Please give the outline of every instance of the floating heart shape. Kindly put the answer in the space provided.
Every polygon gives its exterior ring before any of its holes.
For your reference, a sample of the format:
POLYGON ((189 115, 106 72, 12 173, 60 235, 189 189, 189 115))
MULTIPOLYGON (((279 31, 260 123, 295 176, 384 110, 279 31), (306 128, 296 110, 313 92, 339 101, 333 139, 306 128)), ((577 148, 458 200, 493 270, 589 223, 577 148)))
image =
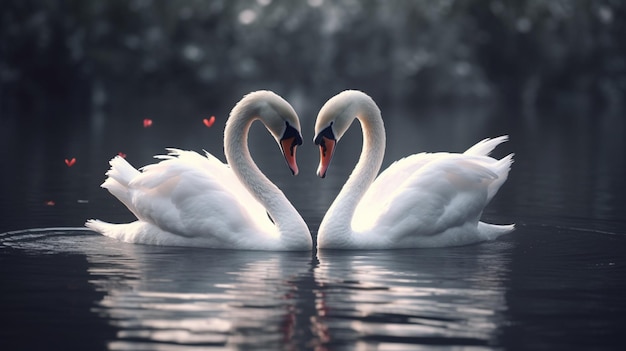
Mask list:
POLYGON ((205 126, 210 128, 214 123, 215 121, 215 116, 211 116, 209 119, 205 118, 204 117, 203 122, 205 126))
POLYGON ((153 122, 151 119, 146 118, 146 119, 143 120, 143 124, 144 128, 147 128, 151 126, 153 122))
POLYGON ((126 154, 122 152, 118 152, 118 156, 123 157, 121 158, 126 158, 127 155, 126 154))
POLYGON ((55 204, 55 202, 53 200, 49 200, 45 202, 45 205, 50 206, 54 206, 55 204))
POLYGON ((76 158, 72 158, 71 160, 65 159, 65 163, 68 167, 72 167, 76 162, 76 158))

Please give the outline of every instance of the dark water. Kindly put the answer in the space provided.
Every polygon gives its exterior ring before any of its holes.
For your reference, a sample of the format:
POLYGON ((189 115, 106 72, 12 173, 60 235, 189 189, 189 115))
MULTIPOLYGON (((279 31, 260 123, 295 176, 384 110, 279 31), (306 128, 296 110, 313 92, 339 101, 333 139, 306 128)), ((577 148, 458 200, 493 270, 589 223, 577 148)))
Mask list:
POLYGON ((530 226, 503 240, 474 246, 447 249, 351 252, 289 253, 248 252, 141 246, 115 242, 94 234, 61 230, 3 235, 0 271, 3 283, 2 309, 5 326, 0 333, 4 344, 13 349, 36 349, 69 348, 129 350, 144 349, 204 349, 210 347, 225 349, 421 349, 436 345, 448 349, 617 349, 621 343, 621 327, 624 321, 624 254, 626 243, 623 237, 530 226))
MULTIPOLYGON (((391 107, 386 109, 389 146, 385 164, 415 151, 461 150, 483 137, 510 131, 511 141, 501 146, 500 155, 516 151, 516 161, 509 180, 483 214, 486 221, 518 224, 518 230, 496 241, 466 247, 420 250, 364 251, 296 253, 250 252, 142 246, 119 243, 86 230, 54 229, 10 232, 0 235, 0 303, 4 322, 0 338, 11 349, 48 349, 65 348, 126 350, 235 349, 406 350, 438 348, 449 349, 619 349, 626 312, 626 230, 622 178, 624 171, 624 140, 612 130, 625 126, 620 116, 605 115, 595 120, 574 116, 569 124, 555 123, 549 118, 564 111, 551 111, 549 115, 518 116, 502 122, 501 111, 471 107, 413 111, 391 107), (420 115, 417 121, 400 118, 412 114, 420 115)), ((98 186, 107 167, 108 152, 94 147, 93 137, 76 151, 82 155, 72 167, 65 166, 63 153, 53 147, 38 149, 38 162, 28 162, 12 175, 14 182, 2 191, 3 231, 56 226, 79 227, 87 217, 121 222, 133 219, 124 207, 98 186)), ((329 176, 322 181, 314 176, 317 152, 312 145, 303 145, 298 154, 302 175, 290 177, 277 148, 262 129, 254 127, 251 139, 253 154, 261 166, 295 203, 315 233, 324 212, 344 181, 359 152, 360 135, 357 126, 341 142, 329 176)), ((158 132, 138 126, 134 132, 146 142, 143 147, 159 154, 161 141, 148 133, 158 132)), ((188 133, 192 142, 221 137, 221 126, 188 133)), ((20 145, 20 135, 37 140, 30 130, 17 130, 15 145, 20 145)), ((141 159, 142 148, 130 149, 128 158, 141 159)), ((305 136, 311 133, 310 120, 302 125, 305 136)), ((9 162, 24 162, 21 156, 14 153, 9 162)), ((221 158, 221 147, 206 146, 221 158)))
POLYGON ((252 350, 622 350, 626 320, 626 149, 624 35, 624 4, 604 1, 485 3, 481 1, 394 4, 371 1, 232 1, 159 3, 143 0, 126 2, 1 1, 0 8, 0 196, 0 349, 5 350, 193 350, 197 349, 252 350), (127 223, 134 217, 101 187, 108 160, 121 152, 138 168, 149 163, 167 147, 209 151, 223 160, 222 133, 228 111, 243 94, 255 89, 273 89, 291 102, 300 116, 305 144, 298 149, 299 177, 290 176, 277 147, 260 125, 254 125, 250 139, 251 152, 261 169, 285 192, 308 223, 314 238, 321 219, 357 160, 361 141, 359 127, 354 127, 342 138, 326 180, 315 177, 318 153, 312 143, 314 119, 320 106, 335 93, 345 88, 366 90, 381 105, 388 137, 384 168, 399 158, 421 151, 462 151, 483 138, 509 134, 511 140, 495 150, 495 157, 516 153, 509 179, 483 214, 485 222, 517 224, 517 231, 496 241, 466 247, 416 250, 279 253, 140 246, 116 242, 80 228, 88 218, 127 223), (215 114, 215 126, 206 129, 201 120, 215 114), (148 129, 142 126, 146 117, 154 122, 148 129))

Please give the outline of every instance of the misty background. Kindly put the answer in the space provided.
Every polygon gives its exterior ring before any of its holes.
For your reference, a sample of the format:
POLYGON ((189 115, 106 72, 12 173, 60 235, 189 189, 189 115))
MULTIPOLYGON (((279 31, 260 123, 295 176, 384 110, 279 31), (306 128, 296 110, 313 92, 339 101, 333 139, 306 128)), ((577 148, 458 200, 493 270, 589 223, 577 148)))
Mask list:
MULTIPOLYGON (((254 158, 305 215, 318 222, 346 178, 360 150, 360 129, 354 126, 342 141, 331 172, 336 179, 322 182, 314 176, 318 154, 311 142, 315 115, 326 100, 346 88, 366 91, 381 107, 389 138, 384 167, 399 158, 421 151, 462 151, 481 139, 509 133, 511 141, 497 149, 497 157, 516 152, 516 162, 510 179, 495 201, 505 220, 540 215, 619 220, 624 210, 622 177, 624 173, 624 99, 626 88, 625 4, 620 1, 563 0, 557 1, 394 1, 264 0, 218 1, 98 1, 26 0, 0 3, 0 138, 5 162, 2 177, 6 230, 41 224, 82 224, 84 219, 99 215, 94 199, 116 207, 116 201, 100 188, 110 158, 121 152, 137 167, 153 162, 152 156, 169 147, 209 151, 223 160, 222 130, 229 111, 245 93, 260 89, 272 89, 293 104, 301 119, 304 144, 297 152, 302 175, 290 178, 274 142, 255 124, 250 141, 254 158), (202 125, 202 119, 214 115, 217 122, 209 129, 202 125), (70 168, 62 161, 76 157, 77 163, 70 168), (142 127, 143 119, 153 120, 151 128, 142 127), (31 216, 34 207, 44 211, 31 216), (43 206, 53 200, 54 208, 43 206)), ((117 207, 113 218, 132 219, 125 209, 117 207)))

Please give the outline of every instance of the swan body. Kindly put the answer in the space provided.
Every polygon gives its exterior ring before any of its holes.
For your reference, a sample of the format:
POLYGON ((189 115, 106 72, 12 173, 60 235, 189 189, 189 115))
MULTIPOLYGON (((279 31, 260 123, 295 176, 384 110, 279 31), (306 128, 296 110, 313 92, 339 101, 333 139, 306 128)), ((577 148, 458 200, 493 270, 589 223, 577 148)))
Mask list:
POLYGON ((280 190, 265 177, 251 159, 247 144, 248 131, 252 123, 258 119, 264 124, 277 141, 293 174, 298 172, 295 156, 295 149, 301 142, 299 121, 294 110, 284 99, 269 91, 258 91, 246 95, 233 109, 227 122, 224 134, 225 153, 228 164, 223 163, 211 154, 201 155, 196 152, 170 149, 168 155, 155 156, 162 161, 137 170, 124 159, 118 156, 111 160, 107 178, 102 186, 121 201, 137 217, 137 221, 125 224, 112 224, 97 220, 88 220, 86 226, 104 235, 129 243, 175 246, 191 246, 224 249, 274 250, 311 250, 312 242, 309 230, 305 222, 280 190))
POLYGON ((412 155, 395 162, 377 177, 383 160, 385 145, 385 131, 380 111, 374 101, 362 92, 349 90, 341 93, 330 99, 321 109, 316 120, 314 142, 320 146, 320 165, 317 172, 320 177, 325 176, 337 142, 356 118, 361 123, 364 142, 361 155, 354 170, 339 194, 328 210, 320 225, 317 238, 318 248, 357 249, 377 249, 439 247, 465 245, 492 239, 514 230, 514 225, 500 225, 488 224, 480 221, 482 211, 506 180, 513 160, 513 154, 497 160, 488 156, 495 147, 507 140, 507 136, 482 140, 463 153, 421 153, 412 155))

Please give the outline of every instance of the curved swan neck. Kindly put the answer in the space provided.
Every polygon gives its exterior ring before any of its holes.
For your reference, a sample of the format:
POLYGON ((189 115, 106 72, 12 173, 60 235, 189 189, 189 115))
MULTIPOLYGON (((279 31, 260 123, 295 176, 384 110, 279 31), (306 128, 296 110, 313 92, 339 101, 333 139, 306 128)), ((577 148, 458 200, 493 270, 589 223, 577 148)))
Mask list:
POLYGON ((386 140, 384 125, 380 111, 373 101, 368 97, 364 99, 357 99, 351 103, 351 107, 346 113, 350 113, 358 119, 361 125, 363 136, 363 143, 361 155, 353 171, 337 197, 329 209, 320 226, 319 239, 321 246, 331 244, 334 248, 343 245, 349 245, 354 240, 351 222, 356 208, 359 202, 377 176, 383 162, 386 140))
POLYGON ((288 248, 300 249, 308 244, 310 246, 310 239, 308 227, 297 211, 284 195, 282 191, 267 178, 260 170, 251 157, 248 146, 248 136, 251 125, 257 119, 262 120, 262 116, 259 115, 260 107, 252 103, 241 103, 235 106, 226 124, 224 135, 224 150, 227 162, 235 174, 252 195, 264 206, 276 225, 280 234, 279 240, 288 248))

